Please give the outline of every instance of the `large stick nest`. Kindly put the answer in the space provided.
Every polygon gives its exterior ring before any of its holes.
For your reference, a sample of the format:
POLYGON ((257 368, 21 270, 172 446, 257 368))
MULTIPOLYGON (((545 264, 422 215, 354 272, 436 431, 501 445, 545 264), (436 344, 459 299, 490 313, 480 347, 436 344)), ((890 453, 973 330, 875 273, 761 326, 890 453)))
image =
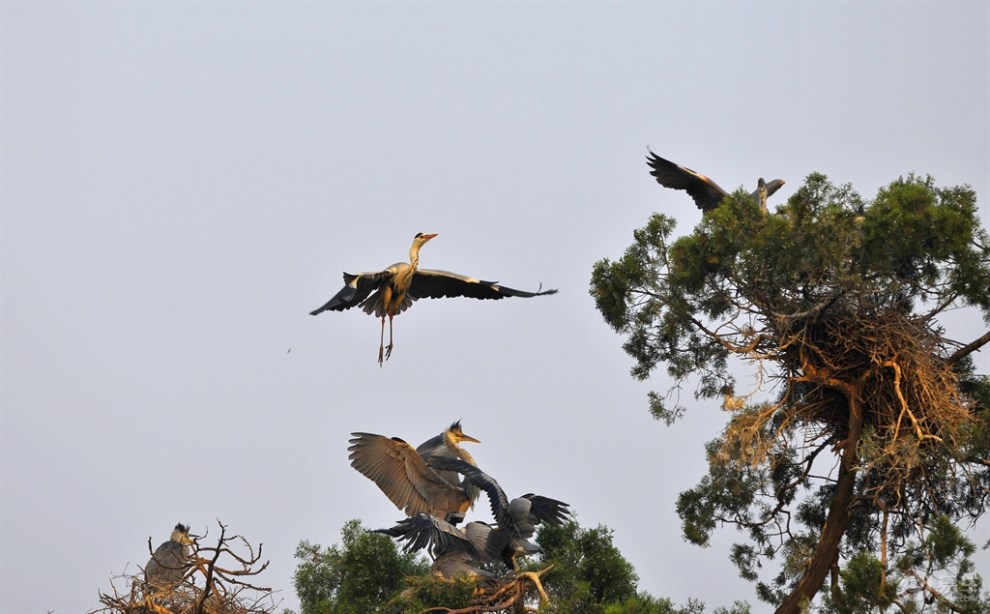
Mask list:
POLYGON ((802 419, 821 426, 842 438, 848 426, 851 403, 856 403, 862 411, 863 426, 887 446, 911 436, 920 447, 936 443, 955 443, 963 427, 973 421, 971 402, 960 393, 959 378, 942 356, 941 336, 921 322, 895 310, 866 317, 834 315, 824 317, 785 337, 787 380, 794 385, 789 392, 802 419))
MULTIPOLYGON (((797 433, 805 446, 823 447, 830 444, 837 451, 846 447, 853 410, 861 416, 862 434, 848 452, 856 465, 874 475, 859 493, 886 502, 882 506, 916 512, 940 512, 952 491, 966 482, 972 483, 966 449, 976 421, 976 405, 961 389, 960 375, 953 370, 942 335, 924 320, 898 310, 836 309, 802 320, 781 319, 771 324, 776 347, 752 354, 759 361, 770 359, 782 363, 783 392, 776 403, 759 405, 725 404, 734 414, 719 454, 723 462, 742 463, 753 467, 782 456, 781 451, 791 446, 797 433)), ((977 485, 972 495, 982 502, 988 494, 977 485)))

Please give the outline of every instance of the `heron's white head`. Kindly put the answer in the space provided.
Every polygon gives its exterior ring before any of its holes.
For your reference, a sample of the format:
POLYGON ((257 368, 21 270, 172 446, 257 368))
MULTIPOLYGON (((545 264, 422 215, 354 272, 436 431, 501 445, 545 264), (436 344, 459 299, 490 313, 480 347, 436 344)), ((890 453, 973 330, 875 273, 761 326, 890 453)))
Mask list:
POLYGON ((194 543, 194 537, 189 534, 190 527, 179 523, 174 528, 170 536, 170 541, 176 542, 185 545, 189 545, 194 543))
POLYGON ((415 235, 413 243, 413 247, 420 247, 438 235, 437 233, 429 234, 424 233, 420 232, 415 235))
POLYGON ((435 234, 425 234, 420 232, 415 235, 410 251, 410 261, 415 268, 418 265, 419 259, 418 255, 421 247, 433 238, 439 235, 435 234))
POLYGON ((481 443, 479 440, 464 433, 461 427, 460 421, 458 420, 449 427, 446 432, 447 435, 453 443, 468 442, 481 443))

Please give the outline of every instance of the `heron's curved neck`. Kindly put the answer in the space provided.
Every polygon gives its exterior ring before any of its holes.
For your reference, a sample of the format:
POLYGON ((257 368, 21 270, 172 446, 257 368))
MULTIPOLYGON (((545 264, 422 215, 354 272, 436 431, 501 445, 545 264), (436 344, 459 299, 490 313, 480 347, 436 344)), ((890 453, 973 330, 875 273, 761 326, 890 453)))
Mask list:
POLYGON ((457 458, 476 466, 476 464, 473 458, 469 453, 469 452, 462 447, 457 445, 448 434, 445 438, 445 445, 457 458))
POLYGON ((410 264, 414 269, 418 267, 419 261, 419 252, 422 245, 418 242, 414 242, 410 249, 409 255, 410 259, 410 264))

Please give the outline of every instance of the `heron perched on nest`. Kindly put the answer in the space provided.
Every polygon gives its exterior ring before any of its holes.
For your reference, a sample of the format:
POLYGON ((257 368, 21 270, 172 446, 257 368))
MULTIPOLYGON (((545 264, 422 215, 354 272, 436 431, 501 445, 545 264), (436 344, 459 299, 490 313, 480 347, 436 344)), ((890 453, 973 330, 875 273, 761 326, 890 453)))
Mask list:
POLYGON ((168 541, 162 543, 154 552, 144 568, 146 584, 149 588, 149 592, 164 590, 173 590, 181 583, 192 563, 192 549, 195 539, 189 532, 189 526, 178 523, 172 532, 168 541))

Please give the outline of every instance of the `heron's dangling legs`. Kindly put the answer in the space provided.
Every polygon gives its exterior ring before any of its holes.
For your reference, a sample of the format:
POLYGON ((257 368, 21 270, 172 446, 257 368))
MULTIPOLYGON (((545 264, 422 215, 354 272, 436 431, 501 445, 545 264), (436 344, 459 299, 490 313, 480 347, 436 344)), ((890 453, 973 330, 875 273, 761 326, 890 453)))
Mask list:
MULTIPOLYGON (((386 361, 390 356, 393 348, 393 328, 392 321, 393 317, 392 314, 389 314, 389 324, 390 340, 389 345, 385 349, 385 357, 386 361)), ((383 323, 384 326, 384 320, 383 323)))
POLYGON ((383 315, 381 319, 381 329, 380 346, 378 360, 380 366, 383 366, 384 357, 384 334, 385 316, 383 315))

